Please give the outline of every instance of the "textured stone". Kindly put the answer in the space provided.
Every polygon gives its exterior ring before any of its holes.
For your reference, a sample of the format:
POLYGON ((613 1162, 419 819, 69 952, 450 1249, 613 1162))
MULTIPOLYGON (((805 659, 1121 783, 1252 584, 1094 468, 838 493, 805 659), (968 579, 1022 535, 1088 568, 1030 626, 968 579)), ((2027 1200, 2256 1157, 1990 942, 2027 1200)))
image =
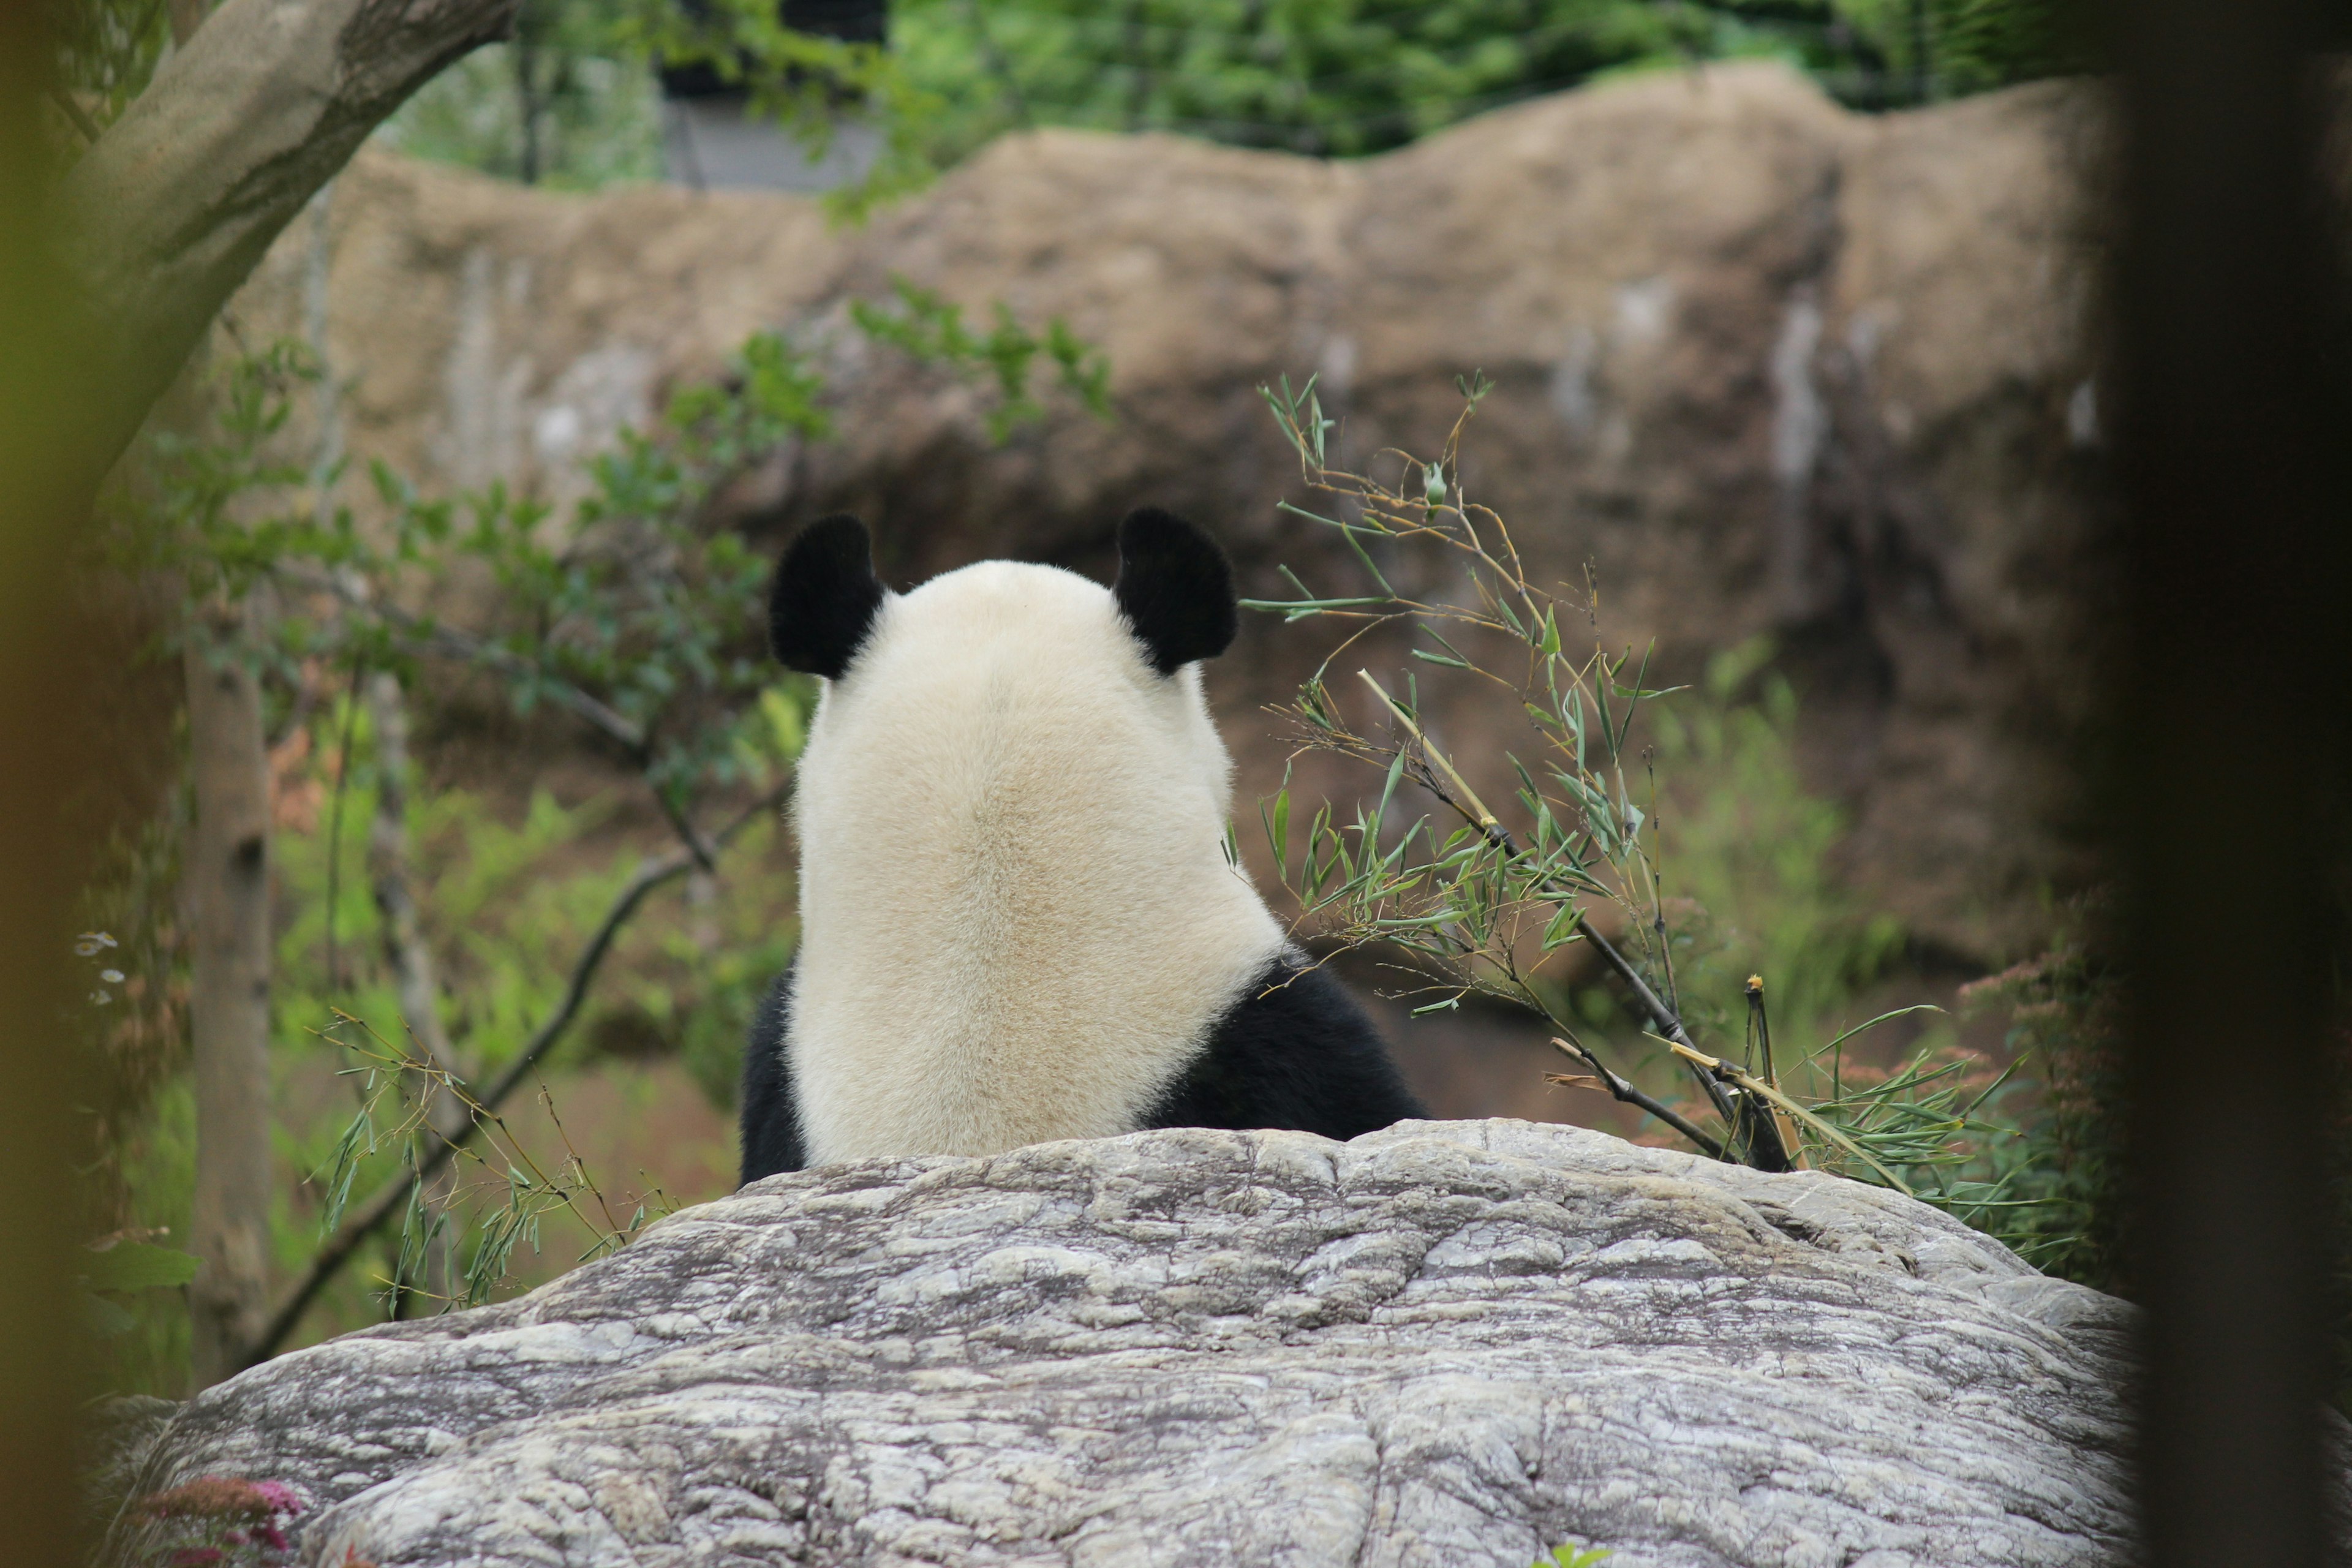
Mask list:
POLYGON ((1491 1121, 1407 1124, 1342 1145, 1302 1134, 1174 1131, 1035 1147, 992 1158, 866 1162, 776 1178, 665 1220, 625 1251, 505 1305, 362 1331, 267 1363, 189 1402, 149 1452, 139 1491, 211 1473, 290 1481, 310 1497, 298 1556, 310 1565, 639 1563, 1508 1565, 1566 1540, 1615 1549, 1612 1568, 2099 1563, 2126 1556, 2121 1302, 2039 1275, 2000 1247, 1918 1202, 1819 1174, 1767 1175, 1572 1129, 1491 1121))

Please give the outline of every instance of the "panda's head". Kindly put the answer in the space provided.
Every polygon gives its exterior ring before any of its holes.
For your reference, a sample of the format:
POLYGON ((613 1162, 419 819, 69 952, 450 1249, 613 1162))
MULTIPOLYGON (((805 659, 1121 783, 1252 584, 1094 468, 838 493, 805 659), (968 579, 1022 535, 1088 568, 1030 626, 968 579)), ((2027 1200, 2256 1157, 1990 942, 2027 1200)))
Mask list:
MULTIPOLYGON (((1224 650, 1237 632, 1236 605, 1228 561, 1218 544, 1197 526, 1161 510, 1146 508, 1130 512, 1118 528, 1120 564, 1109 598, 1150 665, 1163 678, 1224 650)), ((810 525, 794 539, 779 563, 770 599, 770 641, 776 658, 788 668, 835 681, 842 679, 878 631, 892 596, 874 574, 868 531, 854 515, 833 514, 810 525)))
POLYGON ((1196 664, 1227 647, 1238 626, 1231 570, 1222 549, 1198 527, 1161 510, 1131 512, 1118 528, 1119 572, 1111 588, 1058 567, 990 560, 945 574, 899 595, 877 580, 865 526, 847 515, 822 519, 795 538, 780 562, 771 598, 771 642, 780 662, 826 681, 801 763, 798 817, 810 835, 929 838, 945 824, 983 822, 989 843, 1034 862, 1045 842, 1132 836, 1139 819, 1175 825, 1183 844, 1221 845, 1230 805, 1230 762, 1211 720, 1196 664))

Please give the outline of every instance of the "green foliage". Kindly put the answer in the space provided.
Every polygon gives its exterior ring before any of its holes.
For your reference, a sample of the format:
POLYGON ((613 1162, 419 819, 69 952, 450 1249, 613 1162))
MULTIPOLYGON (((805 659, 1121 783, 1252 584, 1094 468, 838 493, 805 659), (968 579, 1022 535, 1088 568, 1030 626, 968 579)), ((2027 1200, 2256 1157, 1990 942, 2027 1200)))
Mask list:
POLYGON ((850 302, 852 321, 874 342, 894 345, 921 362, 946 366, 969 381, 985 376, 993 382, 998 399, 985 417, 992 439, 1001 445, 1019 425, 1042 419, 1045 411, 1030 391, 1031 374, 1041 353, 1054 367, 1059 383, 1098 418, 1110 418, 1108 358, 1075 335, 1062 318, 1053 317, 1042 340, 1025 330, 1001 301, 994 306, 995 326, 985 334, 977 334, 964 325, 961 309, 897 274, 890 279, 898 307, 895 311, 862 300, 850 302))
MULTIPOLYGON (((195 1156, 193 1083, 185 1073, 168 1077, 140 1107, 140 1115, 110 1129, 104 1152, 114 1163, 128 1194, 125 1207, 131 1235, 175 1238, 188 1237, 195 1156)), ((79 1291, 82 1317, 99 1341, 109 1390, 177 1397, 184 1394, 190 1350, 189 1322, 184 1297, 178 1289, 163 1287, 110 1296, 79 1291)))
POLYGON ((2100 952, 2097 931, 2105 914, 2095 902, 2063 910, 2058 933, 2043 953, 1963 989, 1961 1001, 1968 1008, 2007 1016, 2007 1048, 2034 1066, 2037 1093, 2020 1097, 2021 1140, 1996 1152, 1998 1168, 2018 1196, 2035 1201, 2016 1212, 2001 1233, 2010 1245, 2045 1271, 2116 1294, 2132 1294, 2123 1228, 2122 1154, 2116 1108, 2123 1102, 2118 984, 2100 952))
POLYGON ((1570 1543, 1565 1543, 1537 1558, 1528 1568, 1596 1568, 1601 1562, 1613 1554, 1612 1549, 1580 1549, 1570 1543))
POLYGON ((1286 785, 1264 810, 1270 848, 1305 917, 1344 945, 1380 944, 1419 968, 1433 1011, 1475 990, 1525 1006, 1549 1023, 1559 1048, 1592 1070, 1570 1082, 1636 1104, 1705 1152, 1776 1170, 1795 1155, 1814 1165, 1916 1193, 1988 1229, 2039 1200, 2018 1195, 1998 1144, 2017 1131, 1992 1111, 2006 1082, 1970 1058, 1927 1055, 1892 1072, 1846 1068, 1846 1040, 1911 1008, 1859 1024, 1809 1053, 1787 1048, 1790 1023, 1808 1035, 1900 945, 1893 922, 1864 917, 1829 879, 1828 854, 1843 826, 1836 811, 1805 794, 1791 760, 1794 700, 1784 684, 1767 679, 1760 704, 1732 700, 1767 651, 1753 645, 1716 662, 1706 700, 1672 705, 1631 651, 1564 652, 1563 624, 1599 624, 1593 602, 1564 602, 1533 584, 1504 519, 1465 494, 1458 455, 1464 430, 1490 386, 1479 376, 1460 384, 1467 405, 1434 461, 1386 452, 1399 477, 1386 481, 1326 466, 1329 428, 1313 388, 1266 390, 1267 403, 1330 516, 1283 502, 1285 509, 1339 532, 1377 592, 1319 595, 1286 570, 1298 597, 1244 604, 1296 620, 1330 617, 1351 625, 1342 652, 1377 630, 1405 634, 1419 664, 1511 694, 1531 727, 1529 754, 1450 758, 1425 731, 1418 675, 1405 675, 1401 691, 1358 669, 1382 738, 1355 727, 1322 667, 1304 685, 1294 710, 1306 746, 1368 762, 1384 775, 1377 801, 1343 821, 1328 804, 1299 831, 1286 785), (1578 979, 1560 955, 1589 952, 1641 1002, 1638 1021, 1692 1073, 1701 1101, 1676 1110, 1612 1066, 1579 1035, 1578 979), (1454 561, 1464 586, 1422 598, 1399 591, 1374 559, 1372 542, 1391 556, 1413 545, 1454 561), (1664 797, 1645 755, 1696 763, 1700 786, 1664 797), (1790 980, 1777 1056, 1765 1000, 1767 964, 1784 965, 1790 980), (1661 821, 1682 800, 1696 827, 1694 845, 1668 856, 1661 821), (1482 800, 1471 773, 1516 781, 1509 822, 1482 800), (1696 900, 1666 898, 1668 867, 1722 905, 1712 931, 1696 900), (1398 796, 1407 783, 1444 808, 1445 821, 1405 813, 1398 796), (1700 1049, 1691 1036, 1729 1037, 1732 994, 1742 997, 1738 1048, 1700 1049), (1654 752, 1633 741, 1643 713, 1674 713, 1654 752), (1742 986, 1732 965, 1759 965, 1742 986))
POLYGON ((1979 92, 2032 79, 2087 71, 2097 63, 2084 7, 2059 0, 1837 0, 1833 12, 1851 39, 1847 59, 1823 71, 1832 89, 1869 106, 1906 103, 1979 92))
POLYGON ((774 0, 715 0, 693 9, 667 0, 607 0, 615 6, 614 36, 628 54, 670 65, 704 64, 746 94, 750 112, 782 125, 814 157, 826 151, 845 110, 878 124, 885 137, 879 158, 862 182, 825 195, 825 204, 837 219, 860 220, 877 205, 927 184, 935 168, 921 148, 921 130, 939 113, 939 103, 907 74, 887 47, 795 31, 782 25, 774 0))
POLYGON ((528 0, 517 13, 515 38, 481 48, 454 63, 393 115, 380 133, 385 142, 412 155, 560 189, 592 190, 617 182, 656 180, 663 174, 660 88, 653 71, 622 47, 605 5, 573 0, 528 0))
POLYGON ((1795 748, 1798 700, 1784 676, 1762 671, 1774 652, 1769 640, 1758 639, 1715 656, 1700 689, 1656 705, 1653 717, 1656 763, 1666 779, 1661 810, 1673 817, 1671 851, 1659 868, 1672 905, 1679 892, 1686 944, 1676 948, 1685 1022, 1719 1038, 1742 1028, 1741 982, 1750 973, 1771 976, 1771 1012, 1784 1025, 1817 1029, 1900 953, 1904 938, 1896 921, 1864 910, 1833 874, 1832 857, 1849 825, 1841 808, 1810 793, 1798 771, 1795 748), (1750 684, 1757 688, 1752 701, 1740 696, 1750 684))
POLYGON ((125 1292, 183 1286, 194 1279, 200 1261, 191 1254, 146 1243, 124 1242, 92 1255, 82 1276, 91 1289, 125 1292))
POLYGON ((1435 5, 1376 0, 1139 0, 1112 8, 1058 0, 982 6, 961 0, 908 0, 894 9, 894 26, 908 76, 947 107, 925 133, 933 157, 950 163, 1003 131, 1035 124, 1174 131, 1226 142, 1328 155, 1379 153, 1487 109, 1619 71, 1739 57, 1777 57, 1814 74, 1837 95, 1865 108, 1901 104, 2084 68, 2088 61, 2064 0, 1443 0, 1435 5))
MULTIPOLYGON (((751 1013, 795 940, 776 820, 755 810, 735 818, 733 874, 719 878, 703 814, 714 798, 773 800, 804 741, 814 683, 775 674, 762 655, 764 562, 711 516, 714 497, 782 446, 831 436, 824 383, 807 356, 778 335, 748 340, 724 384, 680 389, 650 428, 625 430, 588 465, 589 492, 564 514, 495 483, 481 493, 433 499, 378 464, 373 518, 323 500, 332 478, 285 457, 293 400, 318 377, 306 354, 286 344, 223 365, 204 422, 149 440, 107 500, 99 553, 114 572, 167 580, 188 602, 177 637, 204 636, 202 607, 268 595, 270 640, 222 642, 209 655, 257 660, 284 729, 273 750, 279 932, 273 987, 277 1159, 295 1175, 271 1219, 280 1271, 292 1277, 355 1205, 423 1161, 427 1105, 454 1094, 479 1130, 455 1194, 416 1193, 374 1273, 381 1303, 415 1308, 428 1258, 450 1258, 450 1300, 479 1300, 524 1267, 523 1256, 576 1236, 591 1252, 623 1243, 669 1201, 641 1176, 634 1202, 601 1189, 542 1088, 540 1118, 523 1128, 403 1043, 401 1000, 369 874, 371 826, 386 789, 361 678, 387 669, 415 689, 427 669, 464 671, 524 717, 549 710, 583 725, 638 777, 677 842, 673 867, 701 858, 684 915, 604 939, 646 871, 615 794, 568 806, 542 789, 510 814, 478 794, 404 781, 409 880, 444 983, 438 1022, 474 1083, 509 1065, 557 1016, 583 953, 612 953, 611 977, 568 1047, 575 1068, 608 1037, 677 1053, 714 1103, 731 1100, 751 1013), (487 614, 460 628, 432 608, 491 590, 487 614)), ((994 386, 1009 423, 1040 413, 1033 372, 1051 364, 1070 394, 1103 411, 1105 362, 1057 321, 1040 338, 1003 311, 984 336, 934 296, 902 285, 898 311, 872 315, 877 339, 994 386)), ((187 1086, 181 1079, 104 1116, 99 1134, 113 1207, 152 1230, 184 1229, 194 1160, 187 1086)), ((176 1393, 186 1356, 186 1321, 175 1297, 85 1291, 116 1335, 117 1385, 176 1393)), ((170 942, 140 937, 141 974, 110 968, 119 939, 97 930, 84 939, 94 1009, 135 1024, 142 1042, 171 1023, 170 942)), ((326 1296, 319 1318, 345 1328, 369 1316, 368 1279, 349 1279, 326 1296)), ((125 873, 172 857, 131 854, 125 873)))
POLYGON ((1017 6, 975 6, 952 0, 916 0, 894 16, 909 74, 952 107, 932 133, 935 151, 952 158, 1002 130, 1026 123, 1058 123, 1112 130, 1173 130, 1234 142, 1322 154, 1362 153, 1396 146, 1486 107, 1575 84, 1608 69, 1707 53, 1714 20, 1703 7, 1623 0, 1456 0, 1430 5, 1389 0, 1147 0, 1108 8, 1057 0, 1024 0, 1017 6))
MULTIPOLYGON (((1783 58, 1859 108, 1900 106, 2092 68, 2097 61, 2080 7, 2065 0, 1135 0, 1109 8, 1065 0, 978 5, 971 0, 902 0, 891 9, 892 46, 845 42, 782 27, 773 0, 721 0, 691 9, 668 0, 525 0, 513 39, 462 58, 395 115, 383 134, 407 151, 504 175, 580 188, 659 174, 661 130, 653 62, 706 65, 816 155, 847 113, 881 128, 885 152, 866 180, 826 198, 838 217, 856 219, 1003 132, 1039 124, 1177 132, 1234 143, 1339 156, 1390 149, 1485 110, 1619 72, 1749 56, 1783 58)), ((162 6, 148 0, 46 0, 56 19, 60 75, 98 123, 109 123, 146 84, 168 37, 162 6)))
POLYGON ((191 1254, 143 1242, 118 1241, 103 1249, 87 1254, 77 1283, 83 1319, 93 1335, 101 1339, 113 1339, 137 1331, 141 1321, 119 1298, 183 1287, 194 1278, 200 1260, 191 1254))
POLYGON ((166 6, 156 0, 41 0, 48 32, 55 51, 57 80, 74 94, 84 112, 100 126, 109 125, 146 87, 169 44, 171 34, 166 6))

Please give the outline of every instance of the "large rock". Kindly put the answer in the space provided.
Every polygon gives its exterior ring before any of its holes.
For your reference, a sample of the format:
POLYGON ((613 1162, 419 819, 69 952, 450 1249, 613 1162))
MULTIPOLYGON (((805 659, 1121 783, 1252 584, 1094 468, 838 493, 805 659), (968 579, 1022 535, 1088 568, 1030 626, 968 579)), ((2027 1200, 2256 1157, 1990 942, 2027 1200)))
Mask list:
POLYGON ((1407 1124, 1342 1145, 1303 1134, 1167 1131, 1035 1147, 994 1158, 870 1162, 778 1178, 665 1220, 630 1247, 509 1304, 362 1331, 270 1363, 194 1399, 170 1422, 136 1486, 150 1491, 207 1473, 293 1483, 313 1500, 298 1551, 306 1564, 778 1563, 1422 1565, 1514 1568, 1565 1540, 1613 1548, 1612 1568, 2110 1563, 2127 1555, 2119 1359, 2129 1308, 2051 1279, 1921 1203, 1819 1174, 1770 1176, 1569 1129, 1493 1121, 1407 1124))
MULTIPOLYGON (((1253 387, 1317 372, 1353 459, 1390 444, 1431 453, 1455 414, 1454 376, 1481 366, 1496 383, 1467 447, 1472 491, 1505 512, 1539 575, 1574 583, 1597 567, 1611 644, 1656 642, 1669 674, 1758 632, 1780 634, 1808 693, 1806 754, 1815 784, 1854 805, 1852 878, 1927 942, 1982 961, 2030 941, 2047 885, 2078 870, 2053 812, 2087 675, 2075 602, 2096 575, 2085 545, 2103 468, 2093 331, 2099 97, 2081 84, 2046 84, 1906 115, 1853 117, 1780 68, 1744 66, 1654 75, 1495 112, 1386 157, 1339 164, 1178 140, 1048 132, 1009 138, 861 231, 835 231, 806 199, 646 188, 587 197, 544 194, 372 153, 337 181, 326 227, 298 223, 235 310, 247 342, 297 331, 322 307, 348 449, 388 459, 434 489, 508 482, 561 497, 579 459, 681 379, 715 374, 751 331, 782 327, 824 353, 841 405, 841 443, 793 455, 738 498, 759 530, 848 505, 877 524, 888 574, 902 581, 994 553, 1107 570, 1111 521, 1148 500, 1193 511, 1234 542, 1252 590, 1278 595, 1283 561, 1324 584, 1359 580, 1328 535, 1274 510, 1298 480, 1253 387), (1119 423, 1108 427, 1068 407, 999 450, 987 441, 977 394, 844 331, 845 300, 884 297, 896 272, 980 310, 1001 299, 1033 323, 1057 313, 1109 352, 1119 423)), ((1272 789, 1287 746, 1257 710, 1287 696, 1329 639, 1257 620, 1212 679, 1239 750, 1244 801, 1272 789)), ((1522 716, 1423 674, 1465 756, 1520 742, 1522 716)), ((1309 770, 1306 781, 1352 796, 1362 781, 1309 770)))

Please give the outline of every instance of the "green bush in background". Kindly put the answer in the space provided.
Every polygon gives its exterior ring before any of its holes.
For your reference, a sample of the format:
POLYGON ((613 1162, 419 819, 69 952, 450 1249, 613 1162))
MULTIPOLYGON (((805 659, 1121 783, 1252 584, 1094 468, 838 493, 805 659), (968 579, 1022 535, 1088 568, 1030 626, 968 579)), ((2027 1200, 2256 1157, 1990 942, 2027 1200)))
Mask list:
MULTIPOLYGON (((1853 108, 1893 109, 2089 68, 2094 59, 2072 5, 2049 0, 1137 0, 1111 6, 1070 0, 901 0, 890 9, 891 50, 909 143, 934 167, 950 166, 1004 132, 1045 125, 1171 132, 1320 156, 1387 151, 1485 110, 1616 73, 1732 58, 1780 58, 1853 108)), ((582 188, 661 173, 660 103, 641 49, 645 0, 527 0, 516 41, 470 56, 401 110, 383 134, 404 151, 500 174, 582 188)))

